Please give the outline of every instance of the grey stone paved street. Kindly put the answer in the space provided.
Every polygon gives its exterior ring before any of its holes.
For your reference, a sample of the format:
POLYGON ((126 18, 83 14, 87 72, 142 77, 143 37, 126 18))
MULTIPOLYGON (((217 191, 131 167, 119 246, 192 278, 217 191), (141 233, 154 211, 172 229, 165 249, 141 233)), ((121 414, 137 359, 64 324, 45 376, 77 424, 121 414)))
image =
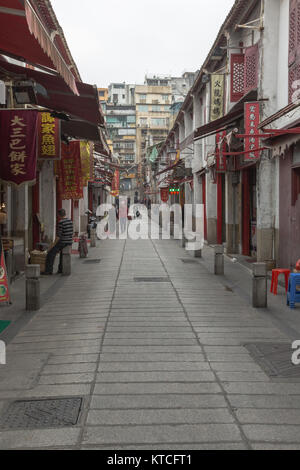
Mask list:
MULTIPOLYGON (((175 240, 163 241, 137 240, 98 241, 98 247, 90 250, 89 259, 102 259, 97 265, 73 257, 72 276, 60 279, 59 286, 38 312, 29 318, 7 346, 7 365, 0 368, 0 413, 5 411, 13 400, 72 397, 83 397, 83 406, 76 426, 44 429, 0 429, 0 449, 54 448, 73 449, 300 449, 300 382, 295 379, 270 379, 242 344, 249 342, 292 342, 290 338, 272 317, 272 306, 268 311, 251 309, 248 299, 228 283, 235 278, 217 277, 212 274, 212 260, 210 248, 205 248, 203 258, 187 264, 181 258, 192 258, 175 240), (139 277, 159 277, 168 282, 136 282, 139 277)), ((235 271, 237 278, 244 268, 226 261, 226 269, 235 271)), ((284 314, 290 315, 284 304, 284 296, 280 294, 276 300, 284 314)), ((243 274, 240 285, 244 286, 250 276, 243 274)))

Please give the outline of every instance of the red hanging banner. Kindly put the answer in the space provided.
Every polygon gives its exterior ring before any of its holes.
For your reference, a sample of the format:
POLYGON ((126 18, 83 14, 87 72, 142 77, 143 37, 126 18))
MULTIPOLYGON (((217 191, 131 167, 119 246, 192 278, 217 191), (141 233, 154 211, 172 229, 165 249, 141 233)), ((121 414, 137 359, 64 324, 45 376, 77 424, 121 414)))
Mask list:
POLYGON ((60 133, 60 120, 51 116, 50 112, 40 112, 38 118, 38 159, 60 160, 61 156, 60 133))
POLYGON ((244 157, 244 162, 255 161, 259 159, 260 155, 260 151, 253 151, 254 149, 258 149, 260 146, 260 142, 259 137, 254 137, 256 135, 260 133, 258 128, 260 121, 260 106, 259 102, 249 102, 244 104, 245 126, 245 134, 252 135, 253 137, 245 137, 245 151, 247 152, 244 157))
POLYGON ((26 183, 34 184, 36 176, 37 150, 38 114, 36 110, 0 110, 0 177, 2 181, 13 184, 17 186, 26 183))
POLYGON ((226 136, 226 131, 221 132, 223 133, 217 133, 216 136, 216 171, 222 173, 220 172, 225 172, 227 168, 227 163, 226 156, 224 156, 224 152, 226 151, 226 143, 224 139, 221 143, 222 138, 223 140, 226 136))
POLYGON ((2 241, 0 239, 0 303, 3 302, 9 302, 10 298, 9 291, 8 283, 7 274, 5 263, 3 245, 2 246, 2 241))
POLYGON ((160 194, 161 200, 162 202, 167 203, 169 199, 169 188, 161 188, 160 190, 160 194))
POLYGON ((116 170, 114 174, 113 181, 112 179, 111 194, 112 196, 117 197, 119 196, 119 188, 120 178, 120 174, 119 170, 116 170))
POLYGON ((59 190, 60 195, 62 200, 77 200, 83 198, 83 193, 82 172, 81 168, 80 145, 80 141, 74 141, 69 143, 69 145, 61 144, 61 160, 57 162, 57 167, 59 190))

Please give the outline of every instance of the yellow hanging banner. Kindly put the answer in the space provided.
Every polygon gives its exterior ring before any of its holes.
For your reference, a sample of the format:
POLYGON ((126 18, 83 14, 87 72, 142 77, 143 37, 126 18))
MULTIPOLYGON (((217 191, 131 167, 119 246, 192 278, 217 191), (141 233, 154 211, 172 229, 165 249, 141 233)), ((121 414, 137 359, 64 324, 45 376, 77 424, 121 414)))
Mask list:
POLYGON ((211 74, 211 97, 210 116, 210 120, 213 121, 223 117, 224 113, 224 74, 211 74))
POLYGON ((87 186, 88 182, 91 178, 92 177, 91 172, 91 157, 92 159, 91 150, 91 146, 89 142, 87 141, 83 141, 81 142, 80 143, 80 154, 81 160, 82 176, 83 186, 87 186))

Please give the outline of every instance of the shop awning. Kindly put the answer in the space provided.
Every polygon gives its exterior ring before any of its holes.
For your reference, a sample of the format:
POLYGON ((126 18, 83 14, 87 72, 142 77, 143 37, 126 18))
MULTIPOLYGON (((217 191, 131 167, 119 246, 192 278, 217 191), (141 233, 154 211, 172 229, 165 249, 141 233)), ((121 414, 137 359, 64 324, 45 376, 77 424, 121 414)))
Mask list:
POLYGON ((238 119, 242 118, 244 115, 244 103, 257 100, 257 90, 255 89, 250 91, 241 98, 240 101, 235 104, 231 111, 224 116, 216 120, 202 126, 196 129, 194 137, 195 141, 202 139, 210 135, 213 135, 226 129, 230 126, 238 119))
POLYGON ((86 122, 81 121, 77 121, 72 119, 73 120, 67 121, 61 120, 61 133, 78 140, 87 140, 95 142, 101 142, 100 132, 101 132, 97 126, 86 122))
POLYGON ((229 113, 225 116, 200 127, 196 129, 194 139, 196 141, 201 139, 207 136, 224 130, 237 119, 241 118, 244 114, 243 108, 229 113))
POLYGON ((15 57, 25 62, 46 67, 57 71, 74 94, 78 94, 75 79, 64 59, 52 40, 45 27, 32 7, 28 0, 0 0, 0 49, 1 53, 15 57))
POLYGON ((157 173, 157 176, 164 173, 169 171, 175 168, 184 162, 182 161, 184 160, 179 160, 179 161, 172 165, 157 173))
POLYGON ((104 123, 104 118, 100 110, 98 94, 96 87, 82 82, 77 82, 77 86, 79 94, 78 96, 74 95, 61 77, 19 66, 0 59, 0 77, 9 77, 15 80, 33 80, 37 85, 36 90, 37 104, 48 109, 66 113, 76 118, 89 122, 93 124, 100 125, 104 123))

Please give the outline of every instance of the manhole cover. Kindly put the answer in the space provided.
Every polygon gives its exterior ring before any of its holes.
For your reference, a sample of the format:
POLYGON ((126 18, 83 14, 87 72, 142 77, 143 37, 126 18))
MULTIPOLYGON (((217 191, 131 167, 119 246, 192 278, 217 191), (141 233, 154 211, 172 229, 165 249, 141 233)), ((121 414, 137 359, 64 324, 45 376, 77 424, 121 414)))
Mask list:
POLYGON ((259 364, 269 377, 288 378, 300 378, 300 366, 297 366, 292 363, 291 358, 294 351, 292 349, 290 343, 249 343, 244 345, 244 346, 249 352, 255 361, 259 364))
POLYGON ((7 429, 11 430, 16 429, 43 428, 57 427, 72 426, 77 424, 78 419, 82 403, 82 398, 75 398, 52 399, 43 400, 17 401, 13 402, 0 418, 0 429, 7 429))
POLYGON ((182 262, 186 264, 192 264, 197 263, 197 261, 193 259, 181 259, 182 262))
POLYGON ((134 282, 166 282, 170 282, 169 278, 165 277, 135 277, 134 280, 134 282))
POLYGON ((101 259, 87 259, 89 260, 85 260, 84 263, 91 264, 96 264, 100 263, 101 259))

